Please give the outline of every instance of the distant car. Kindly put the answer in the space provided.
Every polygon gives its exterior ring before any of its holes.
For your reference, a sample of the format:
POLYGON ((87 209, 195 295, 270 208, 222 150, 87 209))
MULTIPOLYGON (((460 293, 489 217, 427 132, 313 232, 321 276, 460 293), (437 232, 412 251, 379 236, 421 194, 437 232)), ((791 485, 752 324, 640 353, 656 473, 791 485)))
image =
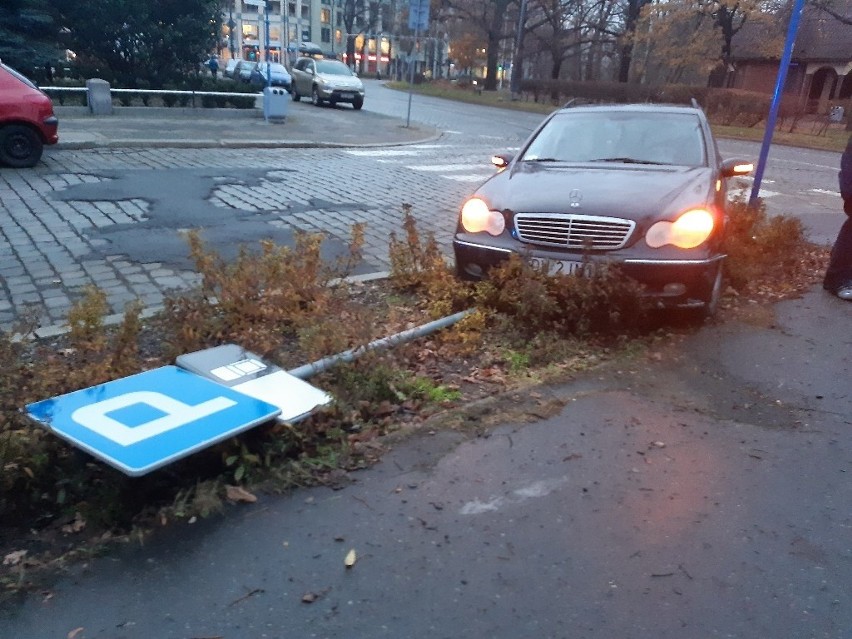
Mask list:
POLYGON ((289 92, 291 88, 292 77, 283 64, 260 62, 252 71, 250 77, 251 84, 257 86, 267 86, 267 70, 268 68, 270 79, 269 85, 285 88, 289 92))
POLYGON ((44 145, 51 145, 58 142, 58 120, 55 116, 51 99, 30 80, 18 72, 0 62, 0 162, 14 168, 22 168, 31 167, 38 163, 42 155, 44 145))
POLYGON ((294 101, 299 101, 302 96, 310 96, 314 105, 319 106, 326 103, 335 104, 342 102, 351 104, 354 109, 359 110, 363 107, 365 93, 364 86, 360 79, 341 60, 319 59, 311 57, 300 57, 292 68, 292 96, 294 101))
POLYGON ((751 172, 751 162, 739 159, 722 160, 705 115, 699 107, 642 104, 565 107, 550 114, 515 155, 496 155, 491 161, 501 170, 484 183, 462 205, 453 242, 457 274, 466 280, 486 278, 488 269, 514 254, 552 273, 583 274, 610 263, 617 266, 622 274, 644 285, 645 293, 661 307, 691 309, 695 315, 710 316, 716 310, 722 287, 728 178, 751 172))
POLYGON ((241 60, 238 63, 233 73, 233 78, 238 81, 245 83, 250 83, 251 73, 258 64, 256 61, 241 60))
POLYGON ((227 60, 226 64, 222 72, 224 77, 233 78, 234 71, 240 59, 236 58, 232 58, 227 60))

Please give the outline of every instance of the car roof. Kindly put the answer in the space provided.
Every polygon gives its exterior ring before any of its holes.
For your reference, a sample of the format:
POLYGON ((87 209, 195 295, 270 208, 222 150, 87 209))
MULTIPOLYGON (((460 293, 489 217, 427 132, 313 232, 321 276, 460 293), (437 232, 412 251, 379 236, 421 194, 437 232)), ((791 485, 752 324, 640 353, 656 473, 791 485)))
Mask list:
POLYGON ((683 105, 663 103, 639 103, 617 104, 590 104, 574 105, 568 103, 556 112, 574 112, 621 111, 655 113, 678 113, 703 114, 703 110, 698 106, 683 105))

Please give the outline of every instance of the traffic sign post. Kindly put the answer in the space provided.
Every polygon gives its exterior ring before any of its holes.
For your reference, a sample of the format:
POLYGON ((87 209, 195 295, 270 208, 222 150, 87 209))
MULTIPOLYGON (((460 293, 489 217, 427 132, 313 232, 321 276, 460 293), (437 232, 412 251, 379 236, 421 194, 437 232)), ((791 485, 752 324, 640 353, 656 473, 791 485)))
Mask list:
POLYGON ((409 57, 409 91, 406 124, 407 129, 410 125, 410 118, 414 76, 414 69, 416 62, 415 51, 419 37, 420 31, 424 31, 428 30, 429 22, 429 0, 410 0, 409 5, 409 13, 408 26, 410 30, 414 30, 415 34, 414 40, 409 57))
POLYGON ((26 410, 30 417, 64 439, 130 476, 140 476, 274 418, 281 412, 279 407, 233 390, 173 366, 167 366, 27 405, 26 410))

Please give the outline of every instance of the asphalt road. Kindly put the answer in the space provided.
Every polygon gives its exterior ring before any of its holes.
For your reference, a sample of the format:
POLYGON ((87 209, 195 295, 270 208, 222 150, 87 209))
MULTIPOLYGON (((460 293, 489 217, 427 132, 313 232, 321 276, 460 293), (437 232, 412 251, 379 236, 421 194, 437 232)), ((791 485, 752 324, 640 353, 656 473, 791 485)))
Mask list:
POLYGON ((759 310, 745 321, 706 328, 682 343, 663 344, 645 359, 595 371, 563 386, 525 391, 481 407, 471 420, 481 436, 442 430, 401 439, 377 467, 355 474, 355 483, 344 488, 297 490, 286 496, 262 495, 259 501, 194 524, 176 523, 145 543, 71 567, 53 585, 2 611, 0 635, 3 639, 89 639, 308 638, 440 637, 654 639, 693 637, 847 638, 852 632, 852 559, 849 474, 852 470, 852 369, 849 304, 816 290, 802 299, 759 310), (344 566, 344 557, 354 549, 359 559, 351 569, 344 566), (553 416, 528 424, 530 414, 553 416))

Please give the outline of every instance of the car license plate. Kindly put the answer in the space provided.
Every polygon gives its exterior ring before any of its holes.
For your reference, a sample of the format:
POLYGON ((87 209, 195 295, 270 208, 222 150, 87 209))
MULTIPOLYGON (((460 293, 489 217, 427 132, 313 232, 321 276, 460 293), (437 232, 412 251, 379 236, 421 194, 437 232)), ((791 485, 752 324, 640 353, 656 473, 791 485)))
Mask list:
POLYGON ((339 96, 343 99, 352 99, 354 96, 354 94, 350 92, 341 92, 339 96))
POLYGON ((555 260, 546 258, 530 257, 527 262, 534 268, 539 269, 547 268, 548 275, 571 275, 588 276, 592 274, 594 266, 592 263, 579 261, 555 260))

